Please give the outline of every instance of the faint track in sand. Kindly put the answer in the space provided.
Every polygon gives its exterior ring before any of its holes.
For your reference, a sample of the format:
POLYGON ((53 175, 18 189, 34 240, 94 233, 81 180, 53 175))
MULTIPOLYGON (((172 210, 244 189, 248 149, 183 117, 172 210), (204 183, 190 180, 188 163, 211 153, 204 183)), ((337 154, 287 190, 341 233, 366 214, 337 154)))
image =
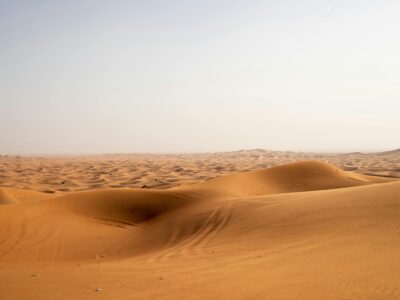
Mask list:
POLYGON ((166 248, 149 259, 149 262, 164 261, 176 255, 198 255, 207 245, 210 242, 220 233, 227 224, 231 215, 232 209, 232 205, 224 205, 214 209, 201 225, 194 233, 183 232, 179 227, 174 229, 165 247, 166 248), (185 236, 189 236, 181 242, 175 243, 181 235, 185 236))

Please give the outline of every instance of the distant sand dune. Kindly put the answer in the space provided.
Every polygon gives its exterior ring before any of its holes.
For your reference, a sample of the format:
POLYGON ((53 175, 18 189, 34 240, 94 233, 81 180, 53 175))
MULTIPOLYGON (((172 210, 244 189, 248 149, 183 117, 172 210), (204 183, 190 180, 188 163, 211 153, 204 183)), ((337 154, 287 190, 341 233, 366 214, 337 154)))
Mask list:
POLYGON ((50 193, 67 193, 77 191, 111 188, 152 188, 163 189, 208 180, 223 175, 227 175, 236 172, 260 170, 271 167, 306 160, 317 160, 332 164, 341 169, 361 174, 394 178, 400 178, 400 154, 398 150, 376 153, 311 153, 261 150, 257 149, 218 153, 188 154, 175 155, 157 154, 134 154, 83 156, 28 157, 10 156, 0 156, 0 187, 7 187, 32 190, 50 193))

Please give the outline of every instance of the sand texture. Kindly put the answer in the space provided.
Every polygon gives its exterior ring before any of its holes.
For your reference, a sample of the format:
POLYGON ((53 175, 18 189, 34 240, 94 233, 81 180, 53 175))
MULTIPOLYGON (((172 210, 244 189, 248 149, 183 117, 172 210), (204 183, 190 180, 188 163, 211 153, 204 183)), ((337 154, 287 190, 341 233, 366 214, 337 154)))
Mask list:
POLYGON ((196 155, 115 155, 111 156, 42 158, 1 156, 0 221, 0 299, 281 299, 400 299, 400 189, 398 152, 336 155, 330 154, 302 154, 254 150, 250 151, 196 155), (287 162, 313 158, 305 161, 287 162))
POLYGON ((371 175, 394 177, 400 178, 400 150, 377 153, 354 153, 340 154, 291 152, 260 150, 254 150, 201 154, 164 155, 132 154, 83 156, 34 157, 6 156, 0 156, 0 187, 8 187, 35 190, 49 193, 78 191, 108 188, 168 188, 178 186, 182 184, 203 181, 225 174, 261 169, 302 160, 317 160, 326 162, 348 171, 371 175))

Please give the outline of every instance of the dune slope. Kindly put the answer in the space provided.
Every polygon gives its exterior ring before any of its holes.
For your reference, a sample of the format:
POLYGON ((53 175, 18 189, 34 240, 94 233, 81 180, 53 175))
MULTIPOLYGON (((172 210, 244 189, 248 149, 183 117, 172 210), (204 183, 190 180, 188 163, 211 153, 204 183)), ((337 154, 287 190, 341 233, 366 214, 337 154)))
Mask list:
POLYGON ((28 202, 36 201, 51 198, 57 196, 53 194, 52 194, 35 191, 31 190, 27 190, 21 189, 0 187, 0 205, 3 204, 14 204, 28 202))
POLYGON ((392 180, 386 178, 362 175, 350 172, 346 172, 332 165, 316 161, 304 161, 250 172, 239 173, 218 177, 207 182, 186 186, 190 190, 202 189, 208 191, 218 191, 223 194, 241 197, 305 191, 321 190, 356 186, 384 182, 389 182, 392 180))

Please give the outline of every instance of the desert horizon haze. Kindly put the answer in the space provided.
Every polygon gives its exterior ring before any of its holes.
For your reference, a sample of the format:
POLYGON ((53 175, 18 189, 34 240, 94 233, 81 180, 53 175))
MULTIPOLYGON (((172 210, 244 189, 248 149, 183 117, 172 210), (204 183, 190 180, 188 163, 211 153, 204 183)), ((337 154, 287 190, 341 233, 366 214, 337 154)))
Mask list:
POLYGON ((203 1, 199 2, 175 1, 0 1, 0 31, 1 35, 0 58, 0 154, 108 153, 131 152, 207 152, 258 148, 300 151, 381 151, 398 147, 399 113, 400 21, 398 17, 400 6, 399 1, 316 1, 203 1))

